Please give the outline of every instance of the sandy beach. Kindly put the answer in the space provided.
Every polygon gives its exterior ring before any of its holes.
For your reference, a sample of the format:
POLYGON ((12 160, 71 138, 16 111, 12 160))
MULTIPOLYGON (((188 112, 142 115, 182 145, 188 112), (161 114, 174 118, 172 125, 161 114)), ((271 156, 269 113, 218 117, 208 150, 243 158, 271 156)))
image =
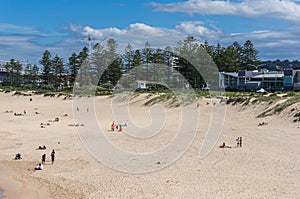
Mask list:
MULTIPOLYGON (((295 104, 282 114, 261 118, 255 117, 267 106, 263 104, 249 107, 234 106, 230 105, 226 106, 226 115, 223 129, 217 142, 210 153, 204 158, 199 158, 199 152, 203 143, 208 130, 213 106, 221 106, 221 102, 213 105, 210 99, 203 98, 199 100, 199 107, 193 106, 185 108, 190 111, 199 110, 199 124, 195 138, 183 156, 165 168, 142 174, 135 174, 119 171, 102 164, 86 149, 77 131, 88 129, 88 122, 75 126, 73 107, 73 101, 62 96, 46 97, 42 95, 22 96, 14 96, 10 93, 0 95, 0 118, 1 122, 0 135, 0 188, 4 190, 3 196, 8 199, 21 198, 109 198, 296 198, 300 198, 300 122, 292 122, 287 113, 293 108, 300 109, 300 103, 295 104), (41 162, 42 154, 46 154, 46 160, 43 171, 35 171, 34 167, 41 162), (243 147, 236 147, 236 139, 239 135, 243 137, 243 147), (50 153, 55 149, 55 163, 51 163, 50 153), (13 160, 17 152, 22 155, 22 160, 13 160), (229 148, 218 148, 224 141, 229 148), (15 117, 14 113, 24 113, 24 109, 27 114, 15 117), (47 146, 46 150, 37 150, 38 146, 47 146), (264 121, 267 125, 257 126, 264 121), (59 118, 59 122, 54 122, 54 118, 59 118)), ((168 117, 157 135, 145 140, 132 138, 124 133, 110 131, 110 125, 114 118, 110 104, 114 98, 109 96, 95 97, 94 107, 78 110, 86 115, 94 110, 101 129, 110 141, 120 148, 129 151, 142 153, 157 150, 170 142, 178 126, 180 108, 163 106, 164 112, 168 117)), ((124 118, 118 122, 127 124, 124 130, 132 128, 133 121, 142 127, 148 125, 151 120, 149 113, 150 106, 143 105, 147 98, 146 94, 134 98, 129 104, 131 118, 124 118)), ((154 168, 158 167, 167 160, 157 158, 150 166, 154 168)), ((194 118, 185 118, 191 122, 194 118)), ((152 109, 154 115, 159 113, 152 109)))

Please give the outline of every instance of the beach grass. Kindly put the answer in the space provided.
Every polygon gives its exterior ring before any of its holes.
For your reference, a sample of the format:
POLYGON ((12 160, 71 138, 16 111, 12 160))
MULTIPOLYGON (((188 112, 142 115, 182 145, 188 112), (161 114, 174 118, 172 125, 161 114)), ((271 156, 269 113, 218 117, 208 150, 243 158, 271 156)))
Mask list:
POLYGON ((285 101, 282 103, 278 104, 275 106, 271 108, 270 108, 258 115, 258 117, 263 117, 270 116, 275 114, 279 114, 280 113, 288 107, 294 104, 299 102, 300 100, 300 95, 294 95, 294 96, 289 98, 285 101))

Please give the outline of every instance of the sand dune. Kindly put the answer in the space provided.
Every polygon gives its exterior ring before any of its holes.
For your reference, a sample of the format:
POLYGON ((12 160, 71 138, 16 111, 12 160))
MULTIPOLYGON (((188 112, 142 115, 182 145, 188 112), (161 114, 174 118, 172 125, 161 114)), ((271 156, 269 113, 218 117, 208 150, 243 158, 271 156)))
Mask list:
MULTIPOLYGON (((133 174, 116 170, 101 163, 86 149, 79 135, 92 136, 88 130, 91 124, 89 118, 91 114, 97 121, 97 125, 109 141, 121 149, 136 153, 143 153, 156 151, 171 143, 182 120, 180 107, 169 108, 162 105, 154 107, 144 106, 146 95, 141 95, 131 100, 128 106, 131 118, 124 117, 120 107, 127 106, 122 100, 117 101, 111 96, 96 97, 90 104, 73 111, 73 101, 69 99, 65 100, 61 97, 44 97, 40 95, 26 96, 14 96, 10 93, 0 93, 0 119, 1 123, 0 134, 0 187, 4 189, 4 195, 8 198, 300 198, 300 134, 300 123, 293 123, 283 115, 277 115, 264 118, 256 118, 263 105, 257 105, 248 108, 230 105, 226 107, 226 116, 223 129, 217 143, 205 158, 199 158, 199 152, 203 144, 209 126, 213 108, 222 105, 210 103, 210 99, 201 99, 199 109, 196 105, 184 107, 192 113, 199 112, 199 124, 195 138, 183 156, 165 168, 152 172, 141 174, 133 174), (134 132, 136 136, 150 136, 148 139, 136 138, 125 133, 110 132, 109 126, 116 117, 122 124, 127 123, 123 131, 134 132), (161 122, 159 118, 164 118, 161 129, 155 126, 149 128, 159 132, 151 137, 151 133, 146 130, 134 131, 133 125, 138 125, 141 130, 151 124, 151 117, 154 122, 161 122), (41 161, 41 156, 45 153, 47 157, 44 171, 33 171, 34 166, 41 161), (237 148, 235 139, 239 136, 243 137, 243 148, 237 148), (52 166, 50 159, 50 154, 53 148, 56 152, 56 160, 52 166), (22 154, 22 160, 12 160, 17 152, 22 154), (232 148, 221 149, 217 147, 223 142, 232 148), (22 113, 26 109, 26 115, 20 116, 14 116, 13 112, 22 113), (46 146, 47 150, 35 150, 39 145, 46 146), (268 122, 267 126, 257 126, 261 121, 268 122), (73 116, 79 114, 83 116, 80 121, 73 116), (84 124, 84 126, 69 126, 76 123, 84 124), (41 129, 41 123, 50 123, 41 129), (60 122, 52 122, 57 116, 60 122)), ((165 166, 169 160, 162 157, 158 157, 147 166, 155 169, 165 166)), ((195 114, 184 116, 186 121, 193 121, 195 114)), ((137 160, 130 159, 128 164, 137 160)), ((144 166, 137 164, 137 168, 144 166)))

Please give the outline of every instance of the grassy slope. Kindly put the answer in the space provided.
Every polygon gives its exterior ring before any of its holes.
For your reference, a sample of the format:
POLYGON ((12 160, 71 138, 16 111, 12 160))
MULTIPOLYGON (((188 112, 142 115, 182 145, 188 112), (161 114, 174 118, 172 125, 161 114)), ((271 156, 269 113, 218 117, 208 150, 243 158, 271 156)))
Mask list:
MULTIPOLYGON (((221 103, 225 103, 228 105, 237 105, 245 107, 249 107, 259 104, 265 106, 264 111, 260 113, 257 117, 266 117, 277 114, 277 116, 288 109, 293 121, 296 122, 300 122, 300 110, 298 108, 300 104, 300 92, 285 92, 271 93, 267 94, 248 92, 229 92, 223 93, 219 92, 199 91, 195 91, 194 95, 191 97, 184 91, 177 91, 187 97, 180 98, 184 100, 186 104, 192 103, 196 98, 213 98, 211 97, 219 98, 221 103)), ((178 101, 178 97, 173 93, 169 91, 156 91, 154 92, 137 92, 132 94, 132 98, 138 97, 141 94, 146 94, 145 101, 144 105, 149 106, 159 103, 163 103, 170 107, 177 107, 181 105, 178 101)), ((33 94, 40 94, 51 97, 57 96, 58 97, 64 95, 66 99, 71 97, 73 94, 71 89, 55 91, 43 90, 40 89, 35 91, 22 89, 2 88, 0 91, 6 93, 10 92, 16 95, 28 95, 28 93, 33 94)), ((94 94, 97 96, 102 95, 108 95, 115 94, 111 91, 104 90, 106 91, 98 91, 94 94)))

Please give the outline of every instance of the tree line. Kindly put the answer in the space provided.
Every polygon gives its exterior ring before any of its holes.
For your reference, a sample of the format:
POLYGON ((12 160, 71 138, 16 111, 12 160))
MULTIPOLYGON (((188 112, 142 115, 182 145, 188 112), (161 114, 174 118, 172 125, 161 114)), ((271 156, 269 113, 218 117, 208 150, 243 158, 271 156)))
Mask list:
POLYGON ((23 66, 19 61, 12 59, 5 66, 7 73, 3 85, 12 86, 20 86, 41 87, 49 89, 55 89, 68 86, 72 87, 77 80, 83 84, 116 85, 123 74, 141 65, 147 65, 147 67, 144 72, 148 75, 155 70, 155 67, 148 67, 148 65, 161 64, 174 68, 185 77, 192 87, 196 88, 200 88, 204 86, 205 82, 201 74, 197 71, 193 65, 183 58, 185 54, 198 60, 211 59, 220 71, 229 72, 236 72, 240 70, 251 70, 260 63, 258 56, 258 52, 250 40, 247 41, 242 45, 235 41, 231 46, 223 47, 219 44, 216 46, 211 45, 206 41, 202 44, 198 43, 193 37, 188 37, 177 43, 176 47, 172 47, 168 46, 163 49, 158 48, 156 49, 151 48, 150 44, 147 40, 143 49, 133 49, 132 45, 128 43, 122 55, 117 53, 118 43, 113 39, 108 39, 105 46, 101 44, 97 43, 89 53, 89 48, 85 47, 78 53, 73 52, 67 61, 58 55, 52 56, 51 51, 45 50, 39 62, 41 66, 27 64, 22 74, 23 66), (97 76, 101 73, 101 77, 97 76), (90 74, 89 76, 83 74, 90 74))

